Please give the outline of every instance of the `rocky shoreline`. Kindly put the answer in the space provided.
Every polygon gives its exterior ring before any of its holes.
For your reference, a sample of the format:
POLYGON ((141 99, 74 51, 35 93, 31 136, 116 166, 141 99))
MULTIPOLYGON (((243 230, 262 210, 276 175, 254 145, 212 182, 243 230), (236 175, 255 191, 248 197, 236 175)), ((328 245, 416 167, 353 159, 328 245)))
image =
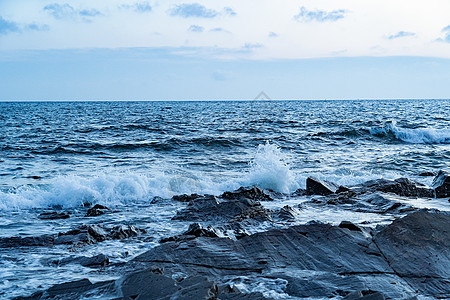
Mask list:
MULTIPOLYGON (((76 250, 84 245, 100 243, 107 240, 147 238, 148 233, 137 225, 124 224, 111 227, 99 225, 82 225, 59 234, 30 237, 0 237, 0 248, 68 246, 74 249, 72 257, 46 262, 53 265, 76 264, 109 272, 120 279, 93 283, 87 279, 63 283, 18 299, 81 299, 92 298, 115 299, 272 299, 278 296, 243 288, 243 281, 248 285, 271 284, 284 298, 387 299, 445 299, 450 297, 450 212, 433 209, 425 209, 416 203, 432 199, 448 203, 450 195, 450 175, 441 170, 435 177, 432 186, 428 187, 405 178, 393 180, 378 179, 353 186, 346 187, 312 177, 307 179, 305 190, 300 189, 289 195, 261 189, 257 187, 243 187, 235 191, 226 192, 219 196, 194 194, 174 196, 170 201, 182 202, 185 206, 173 212, 172 221, 190 223, 188 230, 181 234, 162 238, 158 245, 123 263, 110 262, 106 255, 84 256, 76 250), (357 213, 388 215, 394 221, 384 225, 357 224, 344 220, 338 224, 331 224, 311 219, 307 224, 295 225, 294 221, 308 208, 322 208, 332 206, 357 213), (304 199, 298 205, 285 205, 279 209, 268 209, 262 203, 286 200, 304 199), (252 234, 248 229, 261 224, 270 224, 266 229, 252 234)), ((118 213, 104 206, 96 205, 85 209, 84 218, 96 218, 105 214, 118 213)), ((42 220, 72 218, 70 212, 56 209, 39 214, 42 220)), ((153 203, 165 200, 154 198, 153 203)))

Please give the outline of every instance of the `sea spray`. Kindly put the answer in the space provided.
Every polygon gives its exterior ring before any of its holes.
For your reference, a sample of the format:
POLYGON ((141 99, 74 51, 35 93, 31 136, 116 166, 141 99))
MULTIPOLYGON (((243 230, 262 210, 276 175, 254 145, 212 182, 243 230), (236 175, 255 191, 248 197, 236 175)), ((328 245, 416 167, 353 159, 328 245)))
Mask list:
POLYGON ((266 144, 260 145, 258 146, 254 157, 250 164, 250 170, 246 176, 244 182, 247 185, 256 185, 262 188, 270 189, 279 192, 288 193, 294 191, 298 188, 298 184, 293 173, 288 165, 288 158, 287 154, 282 153, 280 148, 277 145, 266 142, 266 144))

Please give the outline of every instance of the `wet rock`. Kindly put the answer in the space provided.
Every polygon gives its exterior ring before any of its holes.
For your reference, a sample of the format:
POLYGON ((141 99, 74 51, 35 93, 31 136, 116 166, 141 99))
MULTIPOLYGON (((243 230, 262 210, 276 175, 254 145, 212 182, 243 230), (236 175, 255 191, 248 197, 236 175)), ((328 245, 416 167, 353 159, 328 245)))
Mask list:
POLYGON ((181 195, 176 195, 172 197, 172 200, 180 202, 189 202, 201 197, 203 197, 202 196, 195 193, 190 195, 185 194, 181 195))
POLYGON ((78 228, 69 231, 64 233, 59 233, 58 237, 55 240, 55 244, 94 244, 106 240, 108 237, 108 235, 104 228, 98 225, 83 225, 78 228))
POLYGON ((197 223, 192 223, 194 224, 191 224, 186 232, 184 232, 184 235, 192 235, 198 237, 218 237, 218 235, 214 228, 211 226, 206 227, 208 228, 204 228, 201 224, 197 223))
POLYGON ((197 223, 192 223, 189 227, 189 229, 181 235, 161 239, 159 242, 164 243, 172 241, 179 241, 187 239, 191 239, 197 237, 218 237, 218 235, 216 231, 212 226, 204 227, 201 224, 197 223))
POLYGON ((324 195, 324 196, 336 193, 336 192, 339 188, 339 186, 334 183, 325 180, 321 180, 317 178, 313 177, 308 177, 306 183, 306 188, 307 194, 312 195, 324 195))
POLYGON ((417 176, 426 177, 430 177, 435 176, 437 175, 433 172, 423 172, 421 173, 417 176))
POLYGON ((281 210, 276 211, 274 216, 278 219, 285 221, 295 221, 300 213, 299 209, 287 205, 280 209, 281 210))
POLYGON ((274 200, 268 191, 267 191, 256 186, 252 186, 250 187, 241 187, 235 191, 223 193, 220 197, 226 199, 238 199, 245 198, 250 199, 256 201, 272 201, 274 200))
POLYGON ((0 237, 0 248, 9 248, 22 247, 43 246, 48 247, 53 245, 54 243, 55 237, 51 235, 41 235, 43 236, 31 237, 0 237))
POLYGON ((186 208, 179 211, 177 213, 172 219, 174 220, 193 221, 201 220, 202 221, 210 221, 227 220, 240 221, 246 219, 252 219, 260 221, 270 220, 270 212, 267 210, 257 201, 246 198, 232 198, 227 200, 221 199, 211 195, 208 195, 191 201, 186 208))
POLYGON ((44 220, 51 220, 62 219, 66 219, 70 217, 70 215, 66 212, 62 212, 53 211, 49 212, 44 212, 39 215, 38 218, 44 220))
POLYGON ((362 229, 358 226, 349 221, 343 221, 337 226, 340 228, 344 228, 348 229, 352 231, 362 231, 362 229))
POLYGON ((136 227, 132 225, 118 225, 120 226, 116 226, 111 230, 110 235, 111 239, 122 239, 134 237, 146 232, 144 230, 136 227))
POLYGON ((94 244, 105 240, 116 239, 123 239, 133 237, 146 232, 144 230, 136 227, 132 225, 118 225, 111 229, 107 229, 99 225, 83 225, 79 227, 64 233, 59 233, 58 237, 55 240, 55 244, 94 244))
POLYGON ((100 267, 108 265, 110 263, 109 259, 106 255, 102 254, 101 254, 91 257, 69 257, 59 260, 53 261, 52 263, 56 265, 60 266, 68 264, 79 264, 86 267, 100 267))
POLYGON ((394 198, 398 196, 394 196, 381 192, 376 192, 372 194, 365 194, 355 198, 357 201, 354 206, 358 210, 363 212, 384 213, 402 214, 403 213, 413 211, 416 209, 411 206, 402 202, 398 199, 394 198))
POLYGON ((85 216, 86 217, 93 217, 105 214, 105 213, 110 212, 110 209, 108 207, 98 204, 96 204, 88 210, 85 216))
POLYGON ((352 190, 359 194, 368 193, 373 193, 377 191, 388 193, 392 193, 400 196, 411 197, 433 197, 433 190, 422 184, 411 181, 406 178, 401 178, 394 180, 380 179, 368 181, 352 188, 352 190))
POLYGON ((128 275, 119 281, 122 299, 168 299, 206 299, 210 300, 217 299, 218 291, 218 287, 214 282, 210 282, 207 278, 198 276, 194 277, 188 277, 180 282, 177 282, 173 279, 153 272, 149 270, 144 270, 146 271, 135 272, 128 275))
POLYGON ((434 178, 432 183, 432 187, 434 190, 434 196, 437 198, 445 198, 450 197, 450 178, 449 173, 446 172, 441 170, 442 171, 439 171, 435 178, 434 178))
POLYGON ((293 194, 292 192, 292 196, 296 196, 298 197, 308 195, 307 191, 304 189, 301 188, 297 189, 293 194))
POLYGON ((384 300, 385 298, 383 294, 382 293, 369 290, 362 290, 364 291, 360 291, 352 292, 342 299, 344 300, 384 300))
POLYGON ((433 297, 442 298, 450 297, 450 253, 450 213, 427 211, 424 210, 412 213, 401 219, 396 220, 391 224, 382 229, 373 239, 391 266, 400 277, 419 290, 424 295, 433 297))

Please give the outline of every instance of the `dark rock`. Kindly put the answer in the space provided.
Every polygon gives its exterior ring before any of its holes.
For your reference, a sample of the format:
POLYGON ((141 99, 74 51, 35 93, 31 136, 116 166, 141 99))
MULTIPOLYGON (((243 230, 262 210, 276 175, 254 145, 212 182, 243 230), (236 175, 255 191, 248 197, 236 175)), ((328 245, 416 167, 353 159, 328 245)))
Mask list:
POLYGON ((43 236, 33 237, 0 237, 0 248, 6 248, 25 247, 40 246, 44 246, 48 247, 53 245, 54 243, 55 237, 51 235, 41 235, 43 236))
POLYGON ((340 228, 344 228, 348 229, 352 231, 362 231, 362 229, 358 226, 349 221, 342 221, 339 225, 338 227, 340 228))
POLYGON ((62 219, 66 219, 70 217, 70 216, 68 213, 64 212, 50 211, 52 212, 44 212, 39 215, 38 218, 44 220, 49 220, 62 219))
POLYGON ((257 201, 246 198, 234 198, 225 200, 209 195, 191 201, 186 208, 179 211, 177 213, 172 219, 174 220, 195 221, 199 220, 204 221, 210 221, 227 220, 240 221, 246 219, 253 219, 259 221, 263 221, 270 220, 270 212, 267 210, 257 201))
POLYGON ((382 293, 369 290, 363 290, 365 291, 360 291, 352 292, 342 299, 344 300, 384 300, 385 298, 383 294, 382 293))
POLYGON ((432 172, 423 172, 419 174, 419 176, 424 177, 429 177, 436 176, 436 174, 432 172))
POLYGON ((136 227, 132 225, 118 225, 120 226, 116 226, 111 230, 110 235, 112 239, 122 239, 134 237, 146 232, 144 230, 136 227))
POLYGON ((376 234, 374 240, 388 262, 398 275, 426 296, 441 298, 450 297, 450 225, 450 214, 423 210, 412 213, 401 219, 396 220, 376 234))
POLYGON ((59 260, 53 261, 52 263, 56 265, 60 266, 68 264, 79 264, 86 267, 100 267, 105 266, 109 264, 109 259, 106 255, 102 254, 101 254, 91 257, 69 257, 59 260))
POLYGON ((284 221, 295 221, 300 213, 300 212, 297 208, 286 205, 275 213, 275 217, 284 221))
POLYGON ((390 194, 386 194, 381 192, 376 192, 372 194, 365 194, 356 198, 358 201, 354 206, 357 210, 365 212, 384 213, 402 214, 403 213, 413 211, 416 209, 394 198, 398 196, 390 196, 390 194))
POLYGON ((306 181, 306 190, 309 195, 328 195, 336 193, 336 192, 339 188, 339 186, 331 182, 325 180, 321 180, 317 178, 313 177, 308 177, 306 181))
POLYGON ((111 210, 107 207, 99 204, 94 205, 96 206, 90 208, 87 212, 85 216, 86 217, 93 217, 97 216, 102 215, 110 211, 111 210))
POLYGON ((250 199, 256 201, 273 201, 273 199, 271 195, 266 191, 256 186, 253 186, 249 187, 241 187, 238 189, 232 192, 225 192, 219 197, 226 199, 236 199, 245 198, 250 199))
POLYGON ((449 173, 446 172, 441 170, 442 171, 439 171, 435 178, 434 178, 432 183, 432 187, 434 190, 434 196, 437 198, 445 198, 450 197, 450 178, 449 173))
POLYGON ((185 194, 181 195, 176 195, 172 197, 172 200, 180 202, 189 202, 201 197, 203 196, 194 193, 194 194, 189 195, 185 194))
POLYGON ((373 193, 377 191, 388 193, 392 193, 400 196, 411 197, 433 197, 433 190, 424 185, 419 183, 413 182, 406 178, 400 178, 395 180, 380 179, 368 181, 364 183, 358 185, 352 188, 352 190, 359 194, 366 193, 373 193))
POLYGON ((203 277, 189 277, 180 282, 177 282, 173 279, 153 272, 145 269, 145 271, 135 272, 128 275, 123 279, 119 281, 122 294, 122 299, 167 299, 210 299, 208 300, 217 299, 218 289, 216 284, 203 277))
POLYGON ((201 224, 197 223, 192 223, 194 224, 191 224, 186 232, 184 232, 184 235, 192 235, 198 237, 218 237, 218 235, 214 228, 210 226, 209 226, 206 228, 204 228, 201 224))
POLYGON ((304 189, 301 188, 297 189, 293 194, 292 192, 292 196, 296 196, 298 197, 307 195, 307 191, 304 189))

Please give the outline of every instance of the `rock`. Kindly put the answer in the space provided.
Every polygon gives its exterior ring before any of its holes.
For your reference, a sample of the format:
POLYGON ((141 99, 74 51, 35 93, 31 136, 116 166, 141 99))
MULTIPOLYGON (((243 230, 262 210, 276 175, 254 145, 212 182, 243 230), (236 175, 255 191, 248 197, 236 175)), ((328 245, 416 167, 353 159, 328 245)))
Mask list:
POLYGON ((295 221, 300 213, 300 212, 297 208, 286 205, 275 213, 275 217, 281 220, 286 221, 295 221))
POLYGON ((438 212, 421 210, 417 212, 412 213, 401 219, 396 220, 376 234, 374 240, 377 245, 390 265, 398 275, 426 296, 441 298, 446 298, 450 297, 450 228, 450 213, 438 212))
POLYGON ((360 196, 354 199, 358 200, 354 207, 361 211, 365 212, 384 213, 388 213, 401 214, 407 212, 413 211, 416 209, 394 198, 398 196, 394 196, 381 192, 376 192, 372 194, 365 194, 360 196))
POLYGON ((437 175, 433 172, 423 172, 421 173, 417 176, 426 177, 430 177, 435 176, 437 175))
POLYGON ((120 287, 122 294, 122 299, 167 299, 165 300, 174 299, 201 299, 210 300, 217 299, 218 291, 218 287, 214 282, 210 282, 207 278, 198 276, 194 277, 188 277, 180 282, 177 282, 173 279, 153 272, 146 269, 145 271, 135 272, 128 275, 123 279, 119 281, 120 287))
POLYGON ((99 204, 96 204, 96 205, 89 209, 88 210, 85 216, 86 217, 93 217, 97 216, 102 215, 110 211, 111 210, 107 207, 99 204))
POLYGON ((64 233, 59 233, 58 237, 55 240, 55 244, 94 244, 105 240, 112 239, 123 239, 127 238, 134 237, 140 234, 145 233, 145 230, 137 228, 132 225, 122 225, 116 226, 110 230, 106 229, 99 225, 83 225, 79 227, 64 233))
POLYGON ((134 237, 146 232, 144 230, 136 227, 132 225, 118 225, 120 226, 116 226, 111 230, 110 235, 111 239, 122 239, 134 237))
POLYGON ((424 185, 419 183, 413 182, 406 178, 400 178, 395 180, 380 179, 368 181, 364 183, 358 185, 352 188, 352 190, 359 194, 368 193, 373 193, 377 191, 388 193, 392 193, 400 196, 411 197, 433 197, 433 190, 424 185))
POLYGON ((324 196, 336 193, 336 192, 339 188, 339 186, 331 182, 325 180, 321 180, 317 178, 313 177, 308 177, 306 183, 306 188, 307 194, 312 195, 324 195, 324 196))
POLYGON ((184 231, 184 235, 192 235, 198 237, 218 237, 218 235, 214 228, 210 226, 209 226, 206 228, 204 228, 201 224, 197 223, 192 223, 189 227, 189 228, 185 233, 184 231))
POLYGON ((432 183, 432 187, 434 191, 434 196, 437 198, 445 198, 450 197, 450 178, 449 173, 446 172, 441 170, 442 171, 439 171, 435 178, 434 178, 432 183))
POLYGON ((360 291, 352 292, 342 299, 344 300, 384 300, 385 298, 383 294, 382 293, 369 290, 363 290, 365 291, 360 291))
POLYGON ((253 186, 249 187, 241 187, 238 189, 232 192, 224 192, 220 197, 224 199, 238 199, 245 198, 250 199, 256 201, 273 201, 273 199, 269 193, 262 189, 256 186, 253 186))
POLYGON ((263 221, 270 220, 270 212, 267 210, 257 201, 246 198, 233 198, 226 200, 218 198, 214 196, 208 195, 191 201, 186 208, 179 211, 177 213, 172 219, 174 220, 193 221, 216 221, 220 220, 225 221, 240 221, 246 219, 251 219, 259 221, 263 221))
POLYGON ((53 245, 54 243, 55 237, 51 235, 41 235, 43 236, 31 237, 0 237, 0 248, 11 248, 22 247, 43 246, 48 247, 53 245))
POLYGON ((203 196, 194 193, 194 194, 189 195, 185 194, 181 195, 176 195, 172 197, 172 200, 180 202, 189 202, 201 197, 203 196))
POLYGON ((109 264, 109 259, 106 255, 102 254, 101 254, 91 257, 83 257, 85 256, 77 257, 69 257, 59 260, 53 261, 52 263, 56 265, 60 266, 68 264, 79 264, 86 267, 100 267, 105 266, 109 264))
POLYGON ((44 220, 49 220, 62 219, 66 219, 70 217, 70 216, 68 213, 64 212, 50 211, 52 212, 44 212, 39 215, 38 218, 44 220))
POLYGON ((338 227, 340 228, 344 228, 348 229, 352 231, 362 231, 362 229, 358 226, 349 221, 342 221, 339 225, 338 227))
POLYGON ((298 189, 293 193, 290 195, 297 197, 303 196, 307 195, 307 191, 304 189, 300 188, 298 189))
POLYGON ((181 235, 161 239, 159 243, 165 243, 171 241, 178 241, 195 238, 196 237, 218 237, 218 235, 216 231, 212 226, 208 226, 207 228, 203 227, 201 224, 197 223, 192 223, 189 227, 189 229, 181 235))

